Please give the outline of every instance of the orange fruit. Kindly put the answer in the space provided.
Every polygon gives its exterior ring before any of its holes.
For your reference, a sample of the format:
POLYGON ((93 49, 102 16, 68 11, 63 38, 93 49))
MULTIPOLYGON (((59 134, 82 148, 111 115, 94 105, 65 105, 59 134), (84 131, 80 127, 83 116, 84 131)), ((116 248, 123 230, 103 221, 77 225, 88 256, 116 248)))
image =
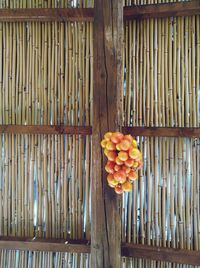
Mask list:
POLYGON ((133 170, 131 170, 129 174, 127 176, 130 181, 134 181, 134 180, 138 179, 138 175, 137 172, 136 172, 133 170))
POLYGON ((126 180, 126 174, 124 170, 120 170, 116 172, 113 174, 115 180, 119 182, 120 183, 124 183, 126 180))
POLYGON ((128 153, 123 151, 120 151, 118 154, 118 158, 122 161, 127 161, 128 159, 128 153))
POLYGON ((112 161, 116 161, 115 160, 117 156, 117 153, 114 151, 108 151, 107 156, 108 160, 112 161))
POLYGON ((104 151, 104 155, 105 153, 106 157, 109 151, 105 148, 104 151))
POLYGON ((125 139, 131 142, 129 143, 132 143, 133 139, 133 137, 129 134, 130 135, 125 135, 124 138, 125 139))
POLYGON ((123 139, 120 143, 119 147, 120 145, 120 150, 126 151, 130 149, 131 143, 129 140, 125 139, 123 139))
POLYGON ((106 172, 107 172, 111 174, 115 173, 114 172, 114 170, 115 162, 109 161, 108 161, 105 167, 106 172))
POLYGON ((119 152, 121 150, 120 143, 116 144, 116 148, 119 152))
POLYGON ((118 194, 122 194, 123 192, 122 185, 121 184, 117 184, 119 185, 115 186, 115 192, 118 194))
POLYGON ((116 144, 120 142, 123 138, 123 134, 119 132, 114 132, 111 137, 111 141, 116 144))
POLYGON ((134 164, 134 160, 130 158, 128 159, 123 163, 126 165, 126 166, 131 168, 131 166, 132 168, 134 164))
POLYGON ((131 169, 131 168, 124 165, 122 166, 122 170, 124 170, 126 174, 130 173, 131 169))
POLYGON ((110 151, 114 151, 116 149, 116 145, 112 142, 111 141, 107 141, 106 145, 106 149, 110 151))
POLYGON ((139 165, 140 164, 136 161, 134 161, 133 168, 137 168, 139 165))
POLYGON ((111 135, 112 137, 112 132, 107 132, 104 136, 104 138, 106 141, 110 141, 111 135))
POLYGON ((109 174, 107 177, 108 184, 111 186, 112 184, 112 187, 116 186, 118 183, 114 178, 112 174, 109 174))
POLYGON ((141 157, 141 152, 136 148, 132 148, 129 150, 129 154, 130 158, 135 159, 137 159, 141 157))
POLYGON ((123 191, 129 192, 132 191, 132 184, 128 181, 126 181, 126 182, 122 184, 122 187, 123 191))
POLYGON ((134 139, 133 138, 132 145, 134 148, 137 148, 138 144, 137 146, 137 141, 134 139))
POLYGON ((116 157, 116 160, 115 161, 117 165, 123 165, 124 162, 123 161, 118 158, 120 157, 116 157))
POLYGON ((106 148, 107 141, 105 139, 101 141, 101 146, 102 148, 106 148))
POLYGON ((122 167, 116 164, 114 167, 115 172, 116 171, 119 171, 121 168, 122 167))

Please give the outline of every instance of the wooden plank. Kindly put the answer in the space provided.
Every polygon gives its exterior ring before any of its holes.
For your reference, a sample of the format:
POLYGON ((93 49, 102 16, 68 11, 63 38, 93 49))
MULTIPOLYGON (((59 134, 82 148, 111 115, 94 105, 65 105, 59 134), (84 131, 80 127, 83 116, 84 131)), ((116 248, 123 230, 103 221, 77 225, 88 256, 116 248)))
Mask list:
POLYGON ((5 133, 24 134, 63 134, 90 135, 92 134, 92 128, 89 126, 72 126, 54 125, 0 125, 0 133, 5 133))
POLYGON ((196 15, 200 14, 200 1, 198 0, 192 0, 194 1, 183 2, 171 3, 159 4, 155 4, 136 6, 130 6, 124 7, 124 20, 141 19, 165 17, 184 16, 189 16, 196 15))
MULTIPOLYGON (((0 9, 0 22, 7 22, 38 21, 45 22, 50 21, 94 21, 94 8, 25 8, 17 9, 0 9)), ((193 0, 195 1, 183 2, 172 3, 158 4, 153 4, 137 6, 130 6, 124 7, 124 20, 138 19, 155 18, 163 17, 184 16, 189 16, 196 15, 200 14, 200 0, 193 0)))
POLYGON ((122 246, 122 256, 126 257, 130 257, 146 259, 168 262, 169 262, 192 265, 200 265, 200 251, 184 250, 180 249, 157 247, 145 245, 139 245, 127 243, 123 243, 122 246))
POLYGON ((73 240, 53 239, 31 238, 11 237, 0 237, 0 249, 17 250, 21 250, 42 251, 61 252, 82 253, 90 253, 90 248, 89 241, 83 240, 73 240))
POLYGON ((18 8, 20 9, 0 9, 0 22, 11 22, 32 21, 39 21, 43 22, 52 21, 92 21, 93 19, 93 12, 94 12, 93 8, 29 8, 23 9, 18 8))
POLYGON ((93 131, 92 140, 93 144, 92 159, 92 167, 91 211, 91 267, 104 268, 102 267, 120 268, 121 256, 121 197, 117 196, 113 190, 107 185, 106 174, 104 170, 106 160, 100 146, 100 142, 104 135, 108 131, 114 131, 118 130, 121 123, 122 107, 120 95, 122 92, 122 51, 123 29, 123 0, 96 0, 94 14, 94 65, 93 120, 93 131))
POLYGON ((124 133, 128 133, 134 136, 138 136, 157 137, 200 137, 200 128, 184 128, 156 127, 123 127, 123 131, 124 133))

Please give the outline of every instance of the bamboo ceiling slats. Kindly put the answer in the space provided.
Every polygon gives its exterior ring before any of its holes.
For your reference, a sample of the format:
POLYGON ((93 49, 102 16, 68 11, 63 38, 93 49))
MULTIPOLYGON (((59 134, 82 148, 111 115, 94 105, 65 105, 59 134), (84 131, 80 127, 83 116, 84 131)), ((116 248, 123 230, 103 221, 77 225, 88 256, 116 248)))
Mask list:
POLYGON ((125 69, 126 89, 124 107, 124 119, 125 125, 131 126, 160 127, 200 127, 200 93, 199 89, 200 73, 200 16, 192 16, 190 17, 184 17, 160 19, 150 19, 138 21, 127 22, 125 28, 125 54, 124 58, 125 64, 125 69))
POLYGON ((52 252, 24 251, 15 251, 4 250, 0 252, 0 267, 5 268, 16 267, 25 268, 23 267, 42 268, 71 268, 78 267, 87 268, 89 267, 90 259, 90 255, 88 254, 65 253, 58 252, 54 253, 52 252), (12 265, 15 264, 15 266, 12 265))
MULTIPOLYGON (((133 193, 123 196, 123 213, 122 217, 123 223, 123 240, 124 242, 156 246, 189 250, 200 250, 200 244, 199 228, 200 202, 200 139, 176 138, 158 138, 140 138, 140 148, 143 152, 144 156, 144 167, 139 174, 139 180, 134 182, 133 187, 133 193)), ((130 260, 126 259, 125 263, 134 267, 154 267, 153 262, 134 259, 130 260)), ((171 267, 164 263, 158 262, 163 267, 171 267)), ((188 257, 188 264, 192 260, 188 257)))
POLYGON ((90 239, 89 195, 90 187, 90 141, 89 137, 78 136, 54 135, 16 135, 6 134, 0 136, 0 235, 8 236, 22 236, 52 238, 90 239))
POLYGON ((43 125, 61 125, 59 124, 81 126, 90 125, 92 114, 90 111, 92 98, 92 84, 93 86, 92 71, 93 52, 92 43, 92 24, 88 22, 86 23, 56 23, 0 23, 0 124, 43 125))

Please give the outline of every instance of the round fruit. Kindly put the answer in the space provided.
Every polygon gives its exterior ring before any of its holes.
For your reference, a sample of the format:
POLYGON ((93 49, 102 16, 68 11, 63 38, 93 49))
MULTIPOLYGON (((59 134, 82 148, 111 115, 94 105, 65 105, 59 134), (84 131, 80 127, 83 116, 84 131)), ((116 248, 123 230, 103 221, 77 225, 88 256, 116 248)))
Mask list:
POLYGON ((130 173, 131 169, 131 168, 124 165, 122 168, 122 170, 124 170, 126 174, 130 173))
POLYGON ((118 194, 122 194, 123 192, 122 185, 121 184, 117 184, 119 185, 115 186, 115 192, 118 194))
POLYGON ((132 148, 129 150, 129 154, 130 158, 135 159, 137 159, 141 157, 141 155, 140 151, 136 148, 132 148))
POLYGON ((119 132, 114 132, 111 137, 111 141, 116 144, 120 142, 123 138, 123 134, 119 132))
POLYGON ((123 163, 126 165, 126 166, 131 168, 131 166, 132 168, 134 164, 134 160, 130 158, 128 159, 123 163))
POLYGON ((137 141, 134 139, 133 138, 132 145, 134 148, 137 148, 137 141))
POLYGON ((119 171, 121 168, 122 167, 116 164, 114 167, 115 172, 116 171, 119 171))
POLYGON ((106 148, 107 141, 105 139, 101 141, 101 146, 102 148, 106 148))
POLYGON ((133 139, 133 137, 129 134, 130 135, 125 135, 124 138, 125 139, 131 142, 129 143, 132 143, 133 139))
POLYGON ((114 173, 114 169, 115 163, 116 162, 108 161, 105 167, 105 169, 108 173, 113 174, 114 173))
POLYGON ((116 157, 116 160, 115 161, 117 165, 123 165, 124 162, 123 161, 118 158, 120 157, 116 157))
POLYGON ((116 148, 119 152, 121 150, 120 143, 116 144, 116 148))
POLYGON ((138 168, 139 164, 137 161, 134 161, 133 168, 136 168, 134 169, 138 168))
POLYGON ((107 156, 109 151, 105 148, 104 150, 104 154, 107 156))
POLYGON ((107 177, 108 184, 111 185, 112 185, 112 187, 116 186, 118 183, 114 178, 112 174, 109 174, 107 177))
POLYGON ((114 151, 116 148, 115 144, 113 142, 109 141, 107 141, 106 145, 106 149, 110 151, 114 151))
POLYGON ((120 143, 119 147, 120 145, 120 150, 126 151, 130 149, 131 143, 129 140, 125 139, 123 139, 120 143))
POLYGON ((118 154, 118 158, 122 161, 127 161, 128 159, 128 153, 123 151, 120 151, 118 154))
POLYGON ((132 189, 132 184, 128 181, 126 181, 126 182, 122 184, 122 187, 123 191, 130 192, 132 189))
POLYGON ((126 180, 126 174, 124 170, 120 170, 116 172, 113 174, 115 180, 119 182, 120 183, 124 183, 126 180))
POLYGON ((129 174, 127 176, 130 181, 134 181, 134 180, 138 179, 138 175, 137 172, 136 172, 132 170, 131 170, 129 174))
POLYGON ((104 138, 106 141, 110 141, 111 135, 112 137, 112 132, 107 132, 104 136, 104 138))
POLYGON ((117 156, 117 153, 114 151, 108 151, 107 156, 108 160, 112 161, 116 161, 115 160, 117 156))

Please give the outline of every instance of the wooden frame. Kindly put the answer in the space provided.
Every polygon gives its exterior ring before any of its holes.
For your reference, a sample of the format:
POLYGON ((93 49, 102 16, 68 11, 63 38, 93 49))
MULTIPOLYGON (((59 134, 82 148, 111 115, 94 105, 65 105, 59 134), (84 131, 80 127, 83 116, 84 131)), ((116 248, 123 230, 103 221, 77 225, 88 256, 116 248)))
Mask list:
POLYGON ((34 238, 12 237, 0 237, 0 249, 19 250, 41 251, 46 251, 55 252, 55 248, 57 252, 85 253, 90 253, 90 248, 89 241, 83 240, 72 240, 56 239, 34 238))
POLYGON ((171 262, 183 264, 194 265, 200 265, 200 251, 187 250, 170 248, 159 247, 144 245, 139 244, 123 243, 122 246, 122 256, 152 260, 171 262))
MULTIPOLYGON (((57 8, 53 9, 49 8, 29 8, 25 9, 21 8, 19 9, 0 9, 0 22, 33 21, 39 21, 43 22, 48 21, 94 21, 94 8, 57 8)), ((124 20, 138 19, 155 18, 163 17, 184 16, 188 16, 200 14, 200 2, 197 0, 192 0, 194 1, 160 4, 156 4, 137 6, 130 6, 124 7, 124 20)))

